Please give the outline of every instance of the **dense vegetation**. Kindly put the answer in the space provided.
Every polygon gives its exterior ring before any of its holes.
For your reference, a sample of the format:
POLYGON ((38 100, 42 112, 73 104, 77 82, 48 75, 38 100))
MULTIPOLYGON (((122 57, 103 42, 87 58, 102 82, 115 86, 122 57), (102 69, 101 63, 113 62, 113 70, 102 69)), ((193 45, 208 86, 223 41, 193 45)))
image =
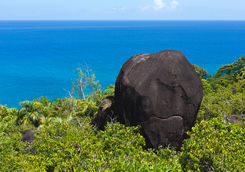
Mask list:
POLYGON ((21 108, 17 109, 4 106, 0 106, 0 171, 245 171, 245 131, 243 127, 240 123, 230 123, 227 117, 232 114, 245 114, 245 56, 234 63, 230 65, 222 66, 214 76, 209 75, 207 71, 195 65, 194 67, 202 80, 204 88, 204 96, 195 127, 188 133, 189 138, 184 141, 181 151, 177 151, 169 147, 164 149, 160 148, 158 150, 144 149, 145 142, 139 131, 139 127, 127 127, 121 124, 114 122, 109 123, 104 131, 97 131, 95 127, 91 125, 91 121, 96 114, 99 104, 103 97, 113 94, 114 90, 113 85, 102 92, 93 75, 88 71, 81 71, 78 80, 74 82, 74 88, 69 98, 61 99, 50 101, 42 97, 37 100, 21 102, 21 108), (22 131, 34 128, 36 132, 34 141, 21 143, 22 131), (84 90, 89 87, 94 91, 89 95, 85 96, 84 90), (81 99, 76 99, 71 95, 75 95, 81 99))

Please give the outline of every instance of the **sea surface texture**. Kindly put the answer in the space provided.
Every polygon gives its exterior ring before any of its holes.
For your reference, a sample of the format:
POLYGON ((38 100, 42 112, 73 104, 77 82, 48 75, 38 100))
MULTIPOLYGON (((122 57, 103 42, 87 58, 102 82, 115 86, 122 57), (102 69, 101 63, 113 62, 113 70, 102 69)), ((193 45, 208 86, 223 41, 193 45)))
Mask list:
POLYGON ((62 98, 68 96, 67 90, 71 90, 72 86, 72 82, 76 77, 76 68, 86 65, 92 69, 100 83, 103 87, 114 83, 122 65, 127 59, 136 54, 151 53, 169 49, 182 51, 191 63, 196 64, 206 69, 211 73, 215 73, 219 66, 233 62, 243 55, 245 55, 245 21, 0 21, 0 103, 9 107, 19 107, 19 102, 25 100, 32 100, 43 96, 51 99, 62 98))

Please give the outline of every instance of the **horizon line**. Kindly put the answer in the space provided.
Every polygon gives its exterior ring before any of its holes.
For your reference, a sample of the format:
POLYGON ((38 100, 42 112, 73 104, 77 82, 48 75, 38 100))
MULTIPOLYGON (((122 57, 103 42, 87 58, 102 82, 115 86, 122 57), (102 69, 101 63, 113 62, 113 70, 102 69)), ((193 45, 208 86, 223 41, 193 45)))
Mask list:
POLYGON ((245 19, 0 19, 0 21, 245 21, 245 19))

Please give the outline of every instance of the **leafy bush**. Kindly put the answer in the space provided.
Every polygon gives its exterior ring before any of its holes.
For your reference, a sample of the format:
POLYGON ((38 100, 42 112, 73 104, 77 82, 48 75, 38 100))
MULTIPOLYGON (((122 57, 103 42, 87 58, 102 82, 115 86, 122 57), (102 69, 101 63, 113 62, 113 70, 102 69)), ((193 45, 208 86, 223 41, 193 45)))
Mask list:
POLYGON ((194 64, 192 65, 197 73, 201 79, 207 79, 211 77, 211 76, 205 69, 200 67, 197 65, 194 64))
POLYGON ((14 164, 14 161, 11 162, 11 164, 5 164, 10 162, 4 160, 8 159, 11 156, 17 156, 18 151, 17 146, 18 142, 20 142, 21 136, 20 128, 16 127, 17 113, 18 113, 17 109, 12 108, 10 109, 9 109, 5 106, 1 106, 0 104, 0 169, 2 172, 1 167, 3 167, 8 166, 14 164))
POLYGON ((237 115, 245 113, 245 55, 238 60, 232 64, 222 66, 214 76, 211 76, 207 79, 202 79, 203 85, 203 91, 204 95, 202 103, 198 115, 198 120, 204 119, 208 119, 220 116, 224 117, 228 115, 236 114, 237 115))
POLYGON ((236 124, 232 124, 226 121, 219 117, 211 120, 203 121, 196 125, 190 133, 190 139, 185 140, 182 149, 181 162, 183 167, 186 171, 190 170, 197 171, 245 171, 245 130, 236 124))
POLYGON ((216 74, 214 74, 214 76, 209 79, 210 82, 213 87, 215 88, 220 85, 225 87, 238 81, 239 75, 243 75, 242 74, 244 70, 245 64, 245 56, 242 57, 236 61, 234 63, 221 66, 218 70, 216 74))
POLYGON ((25 125, 32 124, 36 127, 37 127, 40 125, 41 121, 41 119, 47 117, 51 115, 52 109, 51 111, 52 105, 52 101, 48 101, 47 98, 40 97, 42 98, 31 101, 24 101, 20 103, 22 107, 20 109, 18 112, 17 124, 21 124, 25 125))
POLYGON ((220 116, 224 117, 233 114, 244 114, 245 112, 245 90, 240 83, 236 83, 227 87, 219 87, 215 92, 211 92, 203 97, 203 100, 198 114, 199 114, 198 118, 205 119, 207 119, 220 116))
POLYGON ((242 57, 236 61, 234 63, 225 65, 219 68, 217 72, 214 76, 216 78, 223 79, 221 80, 226 80, 226 83, 230 83, 234 81, 235 78, 236 80, 236 77, 240 72, 243 67, 244 69, 245 63, 245 56, 242 57))
POLYGON ((150 171, 154 170, 159 171, 181 171, 181 166, 178 162, 178 158, 175 151, 168 149, 162 149, 157 151, 157 155, 153 150, 144 150, 143 147, 145 143, 143 138, 138 131, 138 127, 125 127, 124 125, 117 123, 109 123, 104 131, 98 131, 97 134, 89 123, 91 119, 87 118, 83 118, 78 121, 74 120, 57 122, 52 122, 37 129, 38 134, 35 136, 35 140, 30 144, 28 143, 17 145, 19 150, 17 156, 6 156, 3 162, 10 165, 5 165, 0 167, 0 170, 5 170, 43 171, 47 170, 64 171, 108 171, 150 171))

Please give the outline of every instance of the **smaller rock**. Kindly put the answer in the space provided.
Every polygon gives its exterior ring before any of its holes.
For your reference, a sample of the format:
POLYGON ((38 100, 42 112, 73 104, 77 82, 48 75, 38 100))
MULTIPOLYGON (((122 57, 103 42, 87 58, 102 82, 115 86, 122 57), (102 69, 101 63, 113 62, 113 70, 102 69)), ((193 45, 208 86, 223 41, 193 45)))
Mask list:
POLYGON ((113 121, 114 119, 114 109, 113 111, 114 105, 114 97, 112 96, 107 96, 106 98, 102 99, 101 103, 98 110, 98 113, 95 119, 93 120, 93 124, 97 126, 96 127, 100 130, 104 130, 105 126, 106 126, 107 122, 113 121))
POLYGON ((226 118, 230 121, 228 122, 234 123, 238 123, 242 125, 244 127, 245 127, 244 118, 245 118, 245 114, 240 114, 238 115, 230 115, 226 118))
POLYGON ((31 143, 34 139, 34 136, 36 132, 35 133, 34 129, 30 129, 28 130, 27 130, 23 132, 23 136, 21 140, 23 142, 27 142, 31 143))

